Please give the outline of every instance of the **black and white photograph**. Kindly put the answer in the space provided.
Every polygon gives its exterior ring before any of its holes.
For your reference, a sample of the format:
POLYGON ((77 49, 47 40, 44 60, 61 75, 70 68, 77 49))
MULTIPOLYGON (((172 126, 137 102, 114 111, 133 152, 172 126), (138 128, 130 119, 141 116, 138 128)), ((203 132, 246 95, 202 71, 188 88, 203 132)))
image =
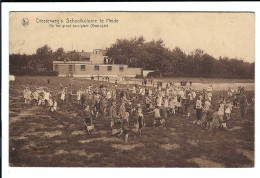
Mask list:
POLYGON ((255 12, 145 12, 141 11, 131 12, 64 12, 57 11, 41 12, 11 11, 9 15, 9 152, 8 159, 10 167, 105 167, 120 168, 124 167, 147 168, 255 168, 255 12))

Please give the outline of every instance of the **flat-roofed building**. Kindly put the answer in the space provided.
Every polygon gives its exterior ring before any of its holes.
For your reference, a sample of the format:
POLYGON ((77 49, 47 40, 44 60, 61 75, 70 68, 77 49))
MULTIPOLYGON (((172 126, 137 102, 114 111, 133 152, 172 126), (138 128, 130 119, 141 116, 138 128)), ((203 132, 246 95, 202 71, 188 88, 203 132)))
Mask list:
POLYGON ((110 59, 106 55, 107 51, 106 50, 98 49, 94 49, 92 53, 83 52, 79 52, 80 57, 80 61, 53 61, 53 70, 58 72, 60 77, 61 76, 86 77, 97 76, 105 76, 116 77, 120 76, 131 77, 135 77, 139 75, 142 75, 142 68, 136 68, 128 67, 128 65, 120 64, 111 64, 111 63, 110 59))

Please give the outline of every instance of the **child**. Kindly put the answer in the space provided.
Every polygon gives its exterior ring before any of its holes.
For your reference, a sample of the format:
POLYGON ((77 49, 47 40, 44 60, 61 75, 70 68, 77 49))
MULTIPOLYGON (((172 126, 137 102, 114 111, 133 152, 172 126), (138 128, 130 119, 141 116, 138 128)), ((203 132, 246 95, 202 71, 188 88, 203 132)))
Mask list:
POLYGON ((110 110, 110 116, 111 122, 110 123, 110 127, 113 128, 113 127, 117 122, 117 117, 118 119, 116 108, 116 102, 113 102, 111 107, 110 110))
POLYGON ((92 113, 89 107, 90 106, 87 106, 84 112, 84 116, 83 123, 84 121, 85 128, 88 133, 88 134, 92 134, 91 131, 94 131, 94 124, 92 122, 92 113))
POLYGON ((154 113, 154 118, 153 127, 155 127, 155 126, 158 121, 162 121, 161 120, 160 110, 158 105, 156 105, 155 109, 153 111, 147 112, 150 113, 154 113))
POLYGON ((197 101, 196 102, 196 111, 197 121, 200 121, 202 112, 202 107, 203 109, 202 104, 201 97, 198 97, 197 101))
POLYGON ((228 94, 227 92, 228 98, 231 98, 233 94, 233 93, 230 87, 228 89, 228 94))
POLYGON ((224 111, 224 105, 222 101, 220 103, 218 112, 220 117, 221 122, 222 121, 225 119, 223 118, 225 111, 224 113, 225 109, 224 111))
POLYGON ((52 108, 54 103, 52 98, 50 98, 49 101, 49 110, 50 112, 52 108))
POLYGON ((206 112, 206 120, 207 124, 206 125, 206 129, 209 129, 211 132, 213 129, 212 124, 211 124, 213 120, 213 116, 214 110, 213 111, 211 104, 206 112))
POLYGON ((130 113, 126 112, 123 120, 121 126, 122 132, 117 136, 120 137, 123 133, 125 136, 124 141, 127 142, 128 142, 128 140, 129 132, 128 134, 129 128, 129 114, 130 113))
POLYGON ((147 95, 145 98, 146 108, 146 110, 149 111, 150 107, 150 103, 151 101, 149 97, 147 95))
POLYGON ((169 105, 169 101, 167 95, 164 99, 164 106, 168 112, 169 105))
POLYGON ((96 118, 98 118, 100 109, 100 100, 98 100, 100 99, 96 100, 94 107, 95 115, 96 118))
POLYGON ((28 92, 28 88, 25 88, 24 92, 23 90, 23 95, 25 104, 27 104, 27 98, 28 92))
POLYGON ((229 120, 231 116, 232 106, 231 102, 228 100, 226 106, 225 112, 227 119, 228 120, 229 120))
POLYGON ((125 103, 123 102, 120 107, 119 110, 119 116, 121 119, 119 120, 122 120, 125 116, 126 112, 125 103))
POLYGON ((38 94, 37 89, 33 94, 33 99, 35 102, 37 106, 39 98, 39 92, 38 94))
POLYGON ((72 99, 73 93, 71 89, 70 92, 68 94, 68 101, 70 104, 71 107, 72 105, 72 99))
POLYGON ((103 115, 106 116, 106 112, 107 102, 105 98, 102 98, 100 103, 100 107, 103 115))
POLYGON ((42 105, 43 97, 40 95, 39 94, 38 106, 41 106, 42 105))
POLYGON ((43 98, 44 100, 44 104, 43 102, 44 105, 49 103, 50 93, 51 92, 45 91, 44 94, 43 98))
POLYGON ((162 106, 160 110, 161 112, 161 117, 162 115, 160 122, 163 129, 165 129, 165 124, 167 117, 167 110, 165 106, 164 105, 163 103, 162 106))
POLYGON ((137 105, 137 100, 135 96, 133 96, 133 98, 131 102, 132 104, 131 105, 132 109, 131 107, 131 113, 130 111, 131 115, 132 115, 136 113, 137 105))
POLYGON ((210 100, 208 99, 206 99, 204 106, 204 110, 208 110, 211 105, 210 100))
MULTIPOLYGON (((136 134, 138 131, 139 135, 139 138, 142 138, 142 128, 144 124, 143 114, 142 113, 142 109, 140 108, 138 108, 138 112, 136 116, 136 119, 134 121, 134 128, 133 130, 136 134)), ((136 137, 135 135, 134 138, 136 137)))
POLYGON ((78 90, 77 93, 77 104, 80 105, 81 99, 81 90, 78 90))
POLYGON ((63 90, 61 94, 61 104, 64 104, 65 102, 65 91, 63 90))
POLYGON ((236 109, 238 106, 238 104, 239 100, 237 96, 235 94, 233 101, 233 105, 236 109))
POLYGON ((182 106, 182 100, 181 96, 178 96, 177 99, 177 104, 178 112, 179 114, 181 110, 183 113, 182 106))
POLYGON ((117 89, 118 82, 119 81, 115 80, 115 88, 117 89))
POLYGON ((54 112, 55 111, 56 113, 57 109, 57 102, 54 98, 53 107, 51 107, 51 111, 54 112))
POLYGON ((190 113, 191 115, 192 110, 194 107, 192 97, 188 97, 188 99, 186 101, 186 105, 187 119, 190 119, 191 118, 190 113))
POLYGON ((175 105, 173 97, 171 100, 170 98, 170 112, 173 114, 175 114, 175 105))

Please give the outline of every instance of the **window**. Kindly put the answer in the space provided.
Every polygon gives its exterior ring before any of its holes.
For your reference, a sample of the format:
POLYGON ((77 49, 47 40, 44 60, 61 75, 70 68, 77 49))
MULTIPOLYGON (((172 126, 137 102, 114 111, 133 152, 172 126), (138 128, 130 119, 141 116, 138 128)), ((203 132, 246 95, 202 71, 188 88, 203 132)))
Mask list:
POLYGON ((107 66, 107 70, 110 71, 112 71, 112 66, 107 66))
POLYGON ((55 67, 55 71, 58 71, 58 65, 56 63, 55 67))
POLYGON ((94 65, 94 70, 99 70, 99 66, 97 64, 95 67, 94 65))
POLYGON ((85 65, 81 65, 81 71, 85 71, 86 70, 86 66, 85 65))
POLYGON ((119 69, 120 71, 124 71, 124 67, 122 66, 120 66, 119 69))
POLYGON ((69 71, 72 71, 73 70, 73 66, 71 65, 69 65, 69 71))

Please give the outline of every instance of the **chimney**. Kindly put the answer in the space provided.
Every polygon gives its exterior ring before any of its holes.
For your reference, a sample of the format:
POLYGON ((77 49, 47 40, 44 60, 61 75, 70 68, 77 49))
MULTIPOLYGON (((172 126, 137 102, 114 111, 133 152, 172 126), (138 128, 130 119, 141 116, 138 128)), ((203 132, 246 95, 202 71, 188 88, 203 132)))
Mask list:
POLYGON ((84 52, 84 50, 81 51, 84 52))
POLYGON ((76 52, 75 49, 74 52, 76 52))

